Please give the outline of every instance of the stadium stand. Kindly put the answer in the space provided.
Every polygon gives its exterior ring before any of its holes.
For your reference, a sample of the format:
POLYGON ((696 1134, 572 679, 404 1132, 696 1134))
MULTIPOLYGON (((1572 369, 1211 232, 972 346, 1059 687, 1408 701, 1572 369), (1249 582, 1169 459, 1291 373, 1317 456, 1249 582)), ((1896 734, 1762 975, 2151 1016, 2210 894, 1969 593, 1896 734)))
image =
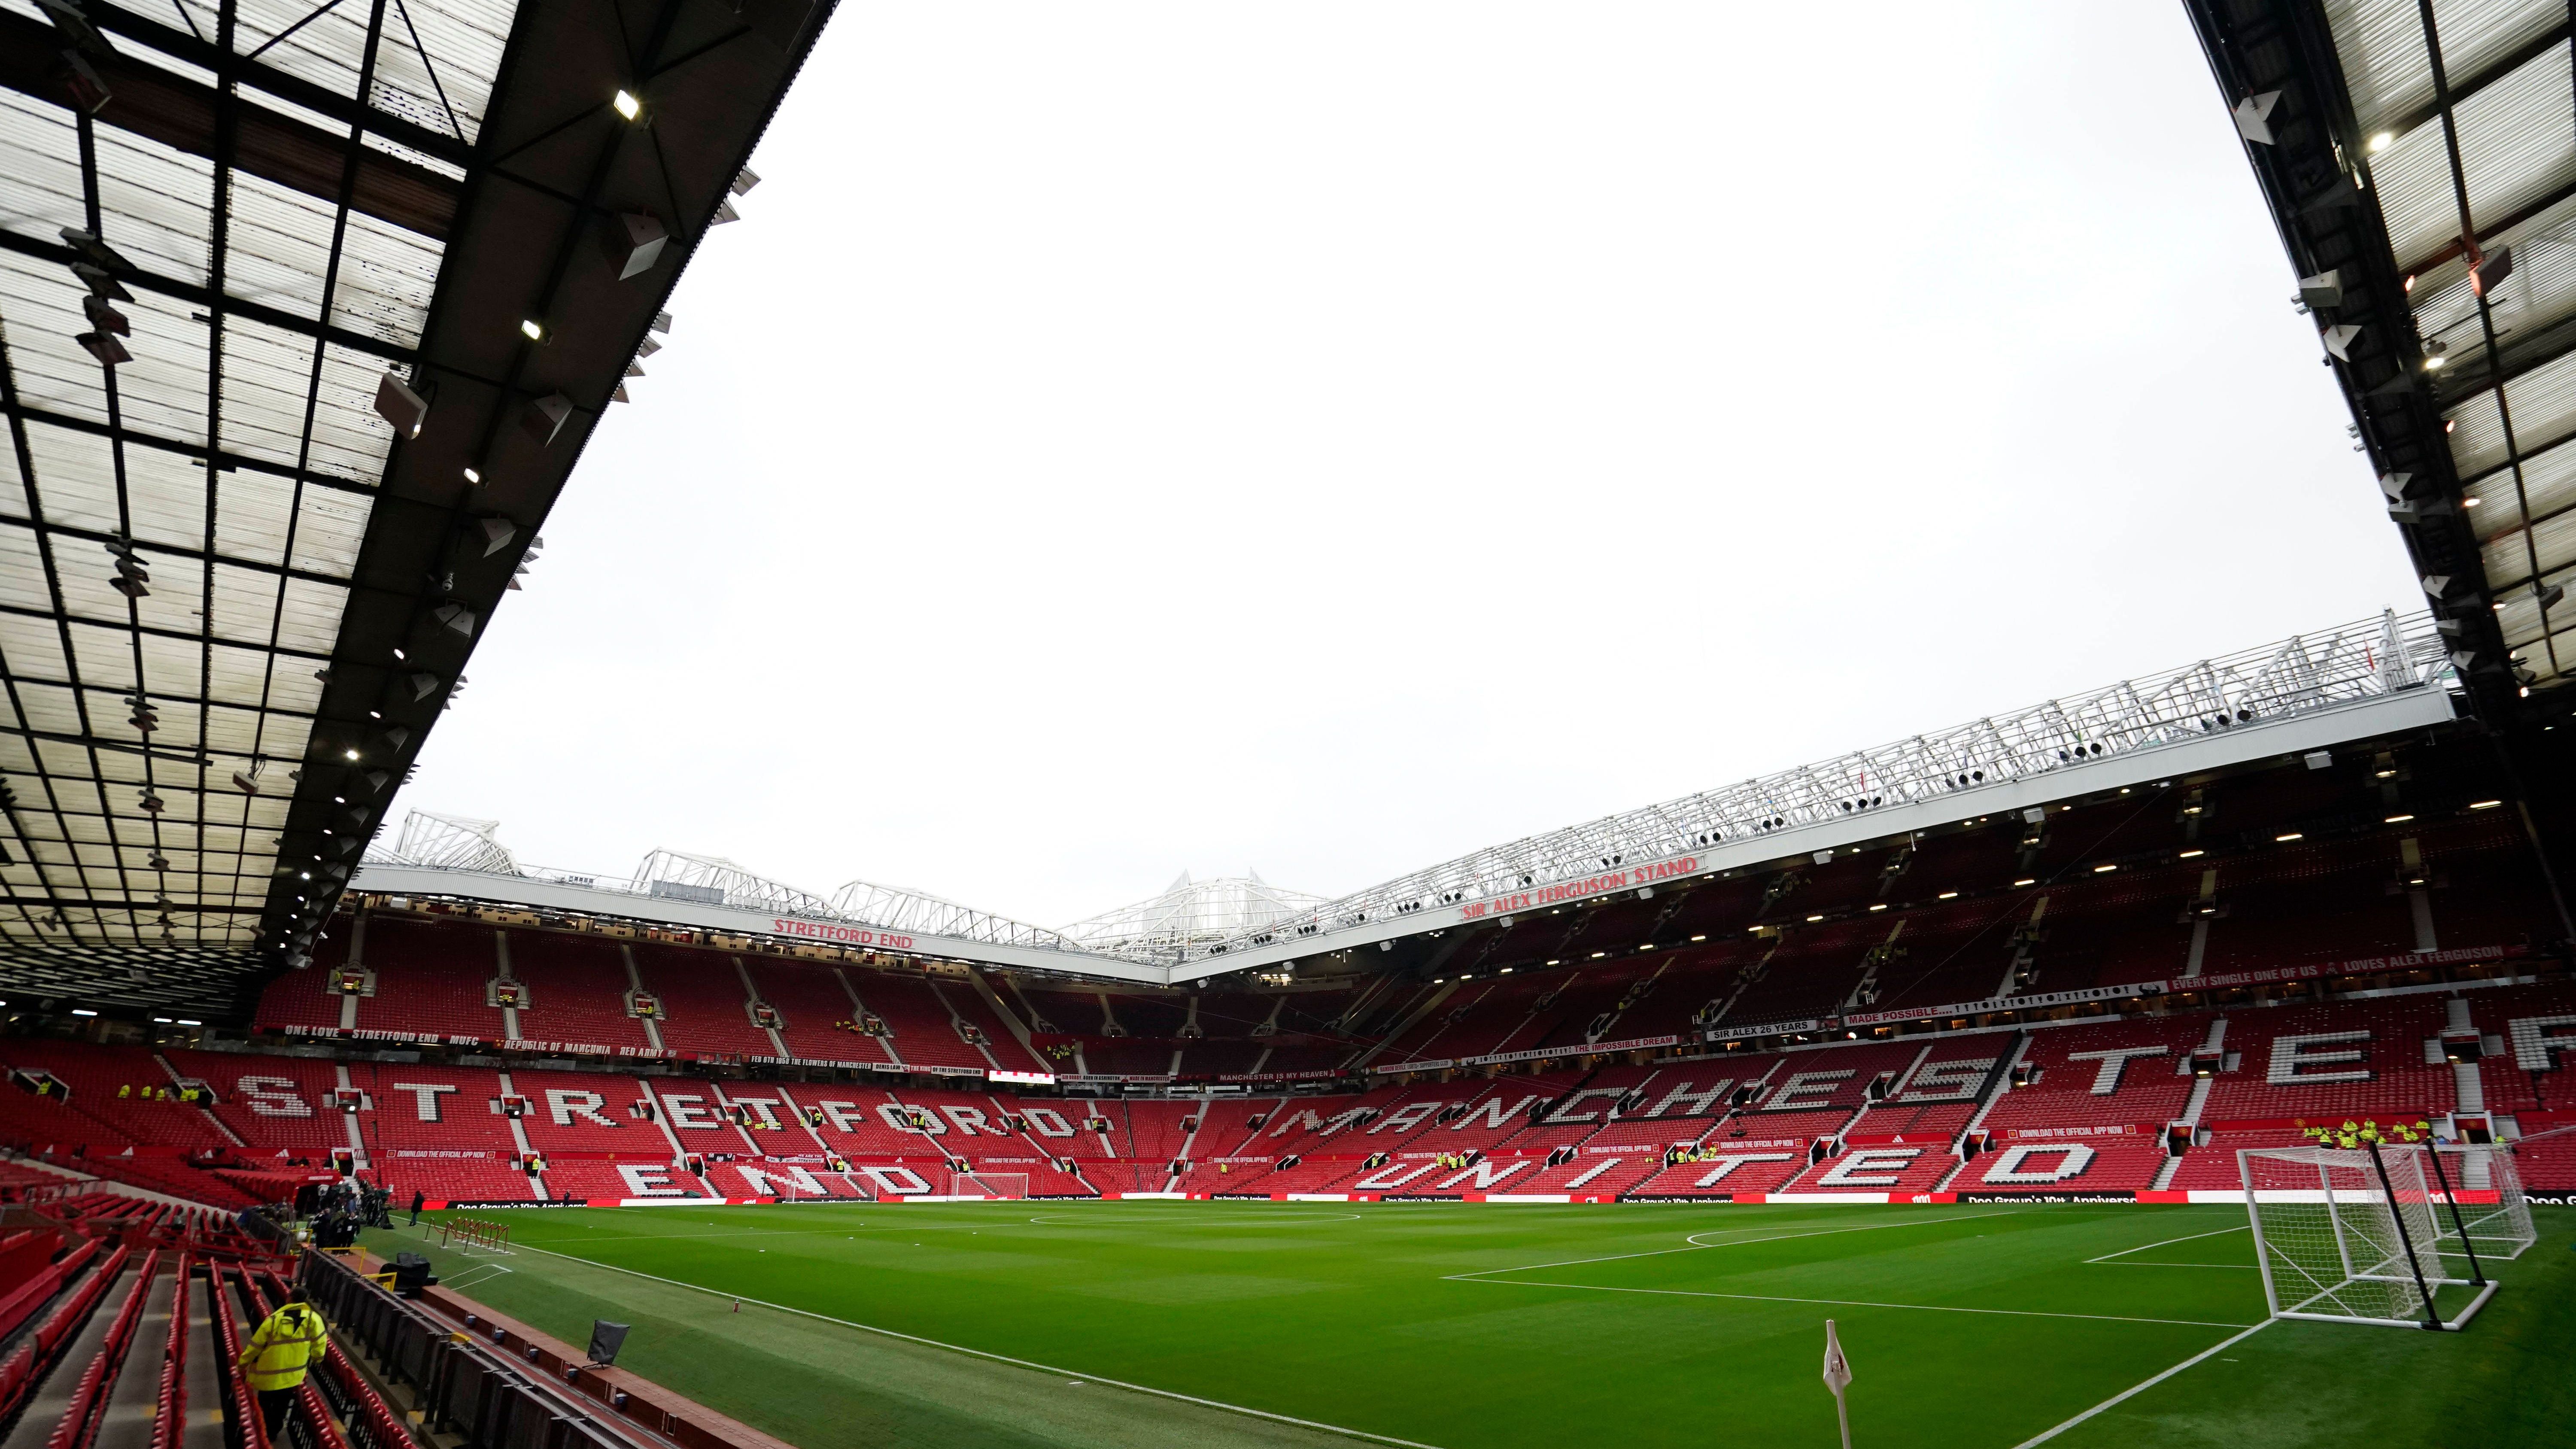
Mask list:
MULTIPOLYGON (((752 997, 745 992, 750 979, 739 958, 730 954, 644 942, 629 946, 642 989, 653 997, 658 1009, 657 1027, 661 1044, 667 1050, 713 1056, 749 1057, 777 1055, 779 1043, 751 1020, 752 997)), ((849 1015, 845 1002, 835 1021, 849 1015)))
MULTIPOLYGON (((600 1055, 620 1048, 654 1050, 654 1041, 641 1020, 629 1014, 625 1003, 630 983, 626 943, 562 932, 514 930, 505 935, 512 978, 527 987, 527 1000, 517 1008, 518 1034, 522 1039, 587 1045, 600 1055)), ((722 960, 711 953, 696 953, 711 965, 722 960)))

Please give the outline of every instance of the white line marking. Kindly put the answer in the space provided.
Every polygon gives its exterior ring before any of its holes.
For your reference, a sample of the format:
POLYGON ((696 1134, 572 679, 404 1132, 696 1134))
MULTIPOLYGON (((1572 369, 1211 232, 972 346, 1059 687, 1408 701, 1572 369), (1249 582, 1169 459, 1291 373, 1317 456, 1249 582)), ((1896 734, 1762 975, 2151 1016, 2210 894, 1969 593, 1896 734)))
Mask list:
MULTIPOLYGON (((2229 1227, 2165 1240, 2107 1254, 2083 1261, 2089 1264, 2104 1264, 2114 1259, 2176 1243, 2241 1231, 2249 1231, 2251 1227, 2245 1223, 2229 1227)), ((2188 1265, 2193 1266, 2253 1266, 2249 1265, 2188 1265)))
POLYGON ((2136 1395, 2188 1369, 2270 1325, 2275 1320, 2266 1319, 2203 1351, 2017 1445, 2013 1449, 2030 1449, 2045 1442, 2136 1395))
MULTIPOLYGON (((1079 1372, 813 1312, 552 1251, 533 1247, 527 1250, 704 1294, 966 1355, 1066 1377, 1079 1372)), ((1107 1384, 1150 1395, 1343 1436, 1414 1449, 1437 1449, 1415 1441, 1299 1418, 1091 1374, 1086 1381, 1107 1384)))
POLYGON ((2204 1321, 2017 1310, 1747 1294, 1706 1291, 1618 1287, 1595 1285, 1516 1280, 1491 1284, 1495 1286, 1533 1286, 1665 1296, 1685 1296, 1722 1299, 1915 1310, 2005 1316, 2028 1316, 2067 1319, 2190 1326, 2241 1328, 2241 1324, 2204 1321))
POLYGON ((2010 1212, 1957 1215, 1938 1219, 1924 1219, 1780 1234, 1716 1243, 1701 1243, 1698 1238, 1729 1232, 1758 1231, 1751 1228, 1709 1230, 1687 1236, 1685 1247, 1468 1272, 1444 1276, 1444 1280, 1466 1280, 1501 1274, 1690 1252, 1699 1250, 1799 1238, 1930 1224, 2018 1214, 2010 1212))

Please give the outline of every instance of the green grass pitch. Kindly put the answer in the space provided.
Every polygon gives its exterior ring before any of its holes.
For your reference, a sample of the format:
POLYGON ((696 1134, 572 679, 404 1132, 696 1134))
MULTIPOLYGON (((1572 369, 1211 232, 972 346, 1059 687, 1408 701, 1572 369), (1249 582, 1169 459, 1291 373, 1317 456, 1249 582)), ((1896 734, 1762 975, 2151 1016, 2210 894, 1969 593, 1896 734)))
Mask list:
MULTIPOLYGON (((462 1293, 579 1345, 595 1316, 634 1324, 620 1364, 807 1449, 956 1449, 960 1446, 1340 1446, 1389 1440, 1444 1449, 1564 1449, 1568 1446, 1834 1445, 1834 1403, 1820 1379, 1824 1319, 1835 1317, 1852 1364, 1852 1440, 1864 1449, 2012 1449, 2265 1321, 2243 1209, 2109 1204, 1904 1206, 1539 1206, 1139 1201, 555 1210, 476 1214, 510 1220, 518 1250, 506 1258, 428 1249, 462 1293)), ((2276 1322, 2047 1440, 2055 1446, 2576 1445, 2576 1262, 2566 1213, 2543 1208, 2541 1244, 2494 1272, 2502 1288, 2464 1333, 2276 1322)), ((378 1253, 423 1246, 416 1230, 368 1235, 378 1253)))

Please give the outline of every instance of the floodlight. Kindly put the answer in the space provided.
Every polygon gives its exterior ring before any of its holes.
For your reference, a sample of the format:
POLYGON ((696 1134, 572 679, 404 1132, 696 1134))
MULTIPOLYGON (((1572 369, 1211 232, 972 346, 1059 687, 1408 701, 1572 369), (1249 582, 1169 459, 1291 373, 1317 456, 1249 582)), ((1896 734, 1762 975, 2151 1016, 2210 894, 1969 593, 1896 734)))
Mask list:
POLYGON ((542 341, 545 335, 544 325, 535 319, 524 319, 520 325, 520 329, 524 336, 532 341, 542 341))
POLYGON ((621 89, 616 92, 612 102, 613 107, 621 117, 630 122, 638 121, 643 109, 641 99, 625 89, 621 89))
POLYGON ((745 167, 737 175, 730 188, 734 195, 744 195, 759 184, 761 178, 749 168, 745 167))
POLYGON ((84 295, 82 299, 83 310, 95 330, 131 337, 131 322, 105 298, 95 295, 84 295))
POLYGON ((2299 278, 2299 301, 2310 308, 2332 307, 2341 305, 2343 294, 2338 270, 2329 269, 2318 275, 2299 278))
POLYGON ((2385 150, 2392 144, 2395 138, 2392 132, 2383 131, 2374 134, 2368 139, 2367 148, 2370 153, 2376 154, 2385 150))
POLYGON ((101 332, 87 332, 78 334, 76 341, 103 365, 112 367, 131 361, 133 357, 113 333, 101 332))
POLYGON ((478 469, 469 466, 463 469, 463 476, 469 484, 478 485, 482 482, 482 475, 478 469))

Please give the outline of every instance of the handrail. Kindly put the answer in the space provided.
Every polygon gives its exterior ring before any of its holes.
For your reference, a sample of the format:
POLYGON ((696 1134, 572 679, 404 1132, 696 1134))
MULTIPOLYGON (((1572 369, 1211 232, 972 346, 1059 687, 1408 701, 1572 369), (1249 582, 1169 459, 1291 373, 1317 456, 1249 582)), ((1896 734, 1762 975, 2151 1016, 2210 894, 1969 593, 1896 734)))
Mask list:
POLYGON ((46 1440, 46 1449, 88 1449, 96 1434, 107 1395, 121 1369, 123 1354, 130 1345, 156 1275, 159 1249, 148 1252, 134 1283, 93 1360, 87 1365, 59 1423, 46 1440))
POLYGON ((238 1449, 270 1449, 270 1442, 256 1402, 247 1385, 247 1377, 237 1369, 242 1347, 240 1334, 235 1322, 233 1304, 225 1290, 220 1269, 209 1266, 209 1296, 220 1349, 219 1375, 230 1385, 229 1397, 240 1432, 238 1449))
MULTIPOLYGON (((0 1419, 16 1412, 32 1392, 40 1376, 38 1366, 82 1324, 121 1271, 131 1251, 120 1244, 110 1254, 108 1259, 74 1289, 73 1296, 60 1305, 0 1366, 0 1419)), ((91 1251, 77 1254, 66 1262, 75 1266, 95 1254, 96 1239, 87 1239, 91 1251)))
POLYGON ((178 1259, 170 1323, 150 1449, 172 1449, 178 1442, 183 1428, 186 1400, 185 1367, 190 1317, 188 1300, 192 1264, 184 1249, 178 1259))

